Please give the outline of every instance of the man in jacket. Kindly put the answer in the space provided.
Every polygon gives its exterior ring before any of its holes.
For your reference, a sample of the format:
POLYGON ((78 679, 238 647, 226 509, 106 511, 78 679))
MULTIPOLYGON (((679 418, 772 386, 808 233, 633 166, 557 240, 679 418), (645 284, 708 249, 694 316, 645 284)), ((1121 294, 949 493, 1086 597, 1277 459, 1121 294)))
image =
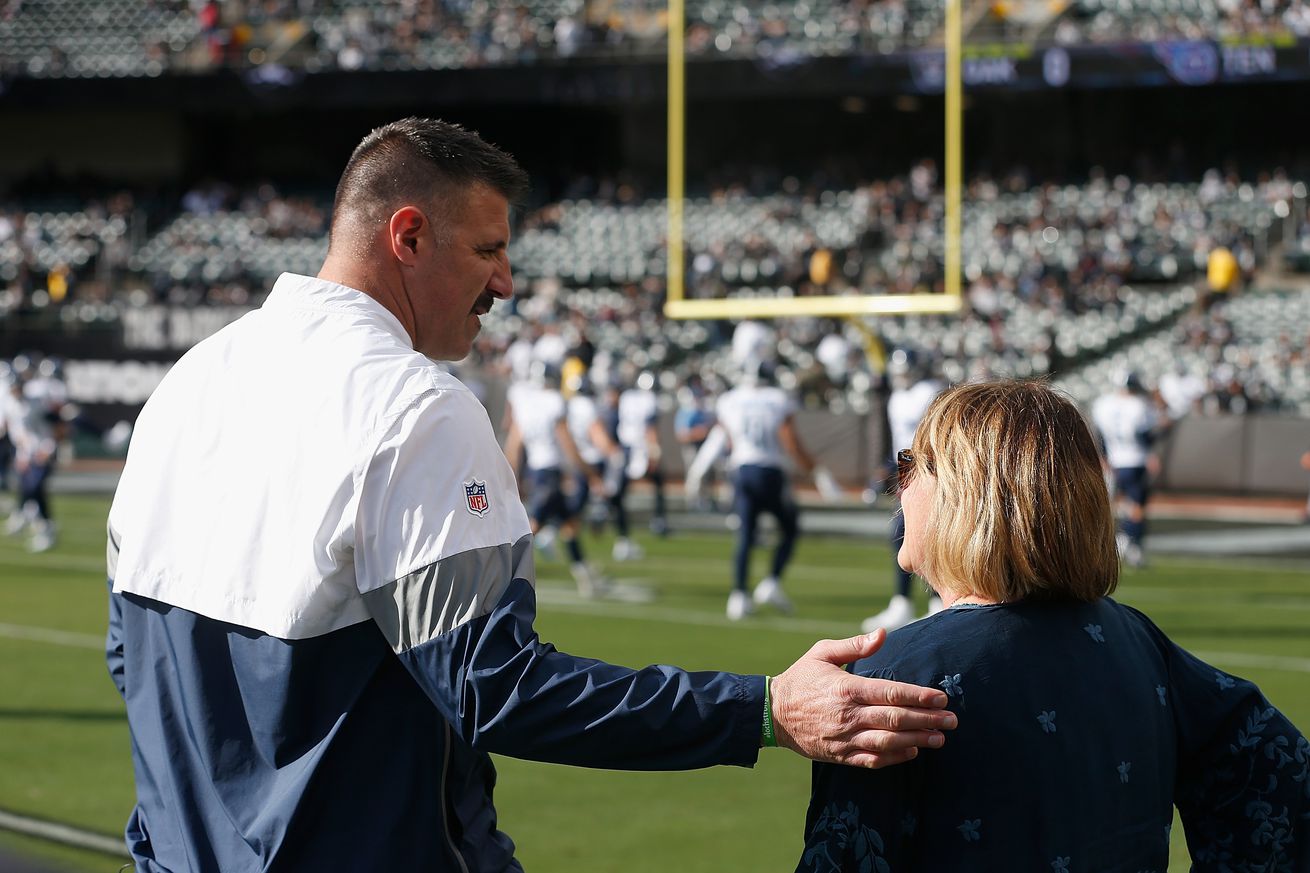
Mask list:
POLYGON ((856 678, 839 667, 876 649, 881 637, 821 643, 769 684, 765 677, 651 667, 633 670, 562 653, 536 635, 532 535, 511 474, 482 406, 464 386, 432 363, 466 356, 487 310, 511 296, 508 208, 526 189, 526 177, 511 158, 458 126, 410 118, 375 130, 355 149, 338 184, 328 256, 317 277, 281 275, 263 306, 190 350, 173 368, 143 410, 109 518, 110 670, 127 703, 138 800, 125 833, 139 871, 449 870, 464 873, 519 870, 511 840, 496 828, 490 752, 582 766, 673 770, 717 764, 752 765, 769 739, 816 759, 873 767, 907 760, 954 724, 940 691, 856 678))

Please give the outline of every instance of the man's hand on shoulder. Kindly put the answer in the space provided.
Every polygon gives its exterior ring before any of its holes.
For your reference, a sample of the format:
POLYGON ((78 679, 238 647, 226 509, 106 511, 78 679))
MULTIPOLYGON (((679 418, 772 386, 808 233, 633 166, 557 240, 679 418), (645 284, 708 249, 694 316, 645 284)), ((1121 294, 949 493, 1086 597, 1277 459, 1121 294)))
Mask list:
POLYGON ((956 727, 956 715, 943 710, 949 699, 943 691, 896 682, 856 676, 845 671, 842 666, 874 653, 885 642, 886 633, 881 631, 842 640, 822 640, 783 673, 773 678, 771 686, 772 710, 778 744, 813 760, 871 768, 890 766, 915 758, 919 747, 939 748, 945 740, 941 731, 956 727))

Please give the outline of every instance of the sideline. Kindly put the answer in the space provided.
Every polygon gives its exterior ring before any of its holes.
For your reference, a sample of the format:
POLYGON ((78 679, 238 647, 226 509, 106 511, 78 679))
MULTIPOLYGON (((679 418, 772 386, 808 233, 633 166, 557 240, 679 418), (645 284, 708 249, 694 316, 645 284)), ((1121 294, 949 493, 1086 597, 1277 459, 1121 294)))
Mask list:
POLYGON ((46 643, 68 647, 104 651, 106 642, 103 636, 6 623, 0 623, 0 637, 12 639, 46 643))
POLYGON ((123 840, 62 823, 44 820, 0 810, 0 829, 68 846, 92 851, 125 860, 130 858, 123 840))

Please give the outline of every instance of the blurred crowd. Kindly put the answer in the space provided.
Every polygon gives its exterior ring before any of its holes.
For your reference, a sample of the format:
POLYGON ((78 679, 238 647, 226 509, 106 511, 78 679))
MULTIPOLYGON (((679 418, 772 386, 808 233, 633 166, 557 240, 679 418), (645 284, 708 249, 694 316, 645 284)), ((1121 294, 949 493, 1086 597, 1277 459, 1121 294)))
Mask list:
POLYGON ((1161 2, 1124 5, 1110 0, 1077 0, 1071 14, 1058 20, 1053 33, 1054 41, 1063 44, 1136 40, 1149 41, 1176 39, 1200 40, 1209 39, 1231 40, 1283 36, 1310 37, 1310 6, 1302 0, 1165 0, 1161 2))
MULTIPOLYGON (((1195 302, 1186 289, 1204 285, 1209 256, 1220 248, 1232 259, 1232 281, 1242 286, 1262 267, 1286 220, 1304 224, 1305 185, 1278 169, 1248 181, 1228 169, 1209 171, 1193 185, 1155 183, 1094 170, 1077 185, 1033 180, 1027 171, 976 175, 966 183, 963 238, 966 311, 961 318, 887 318, 868 328, 830 319, 802 318, 779 321, 773 328, 784 379, 813 407, 861 409, 880 369, 865 354, 870 332, 886 347, 911 347, 942 363, 945 376, 955 381, 980 372, 1022 376, 1069 369, 1177 321, 1195 302)), ((125 308, 148 306, 255 306, 280 271, 314 273, 324 257, 330 202, 326 192, 288 193, 267 182, 243 188, 206 179, 174 199, 169 210, 147 207, 125 191, 85 200, 77 210, 0 206, 0 312, 29 316, 51 311, 81 323, 119 319, 125 308)), ((943 289, 943 197, 936 165, 923 160, 892 179, 861 181, 832 166, 804 179, 754 167, 716 174, 687 207, 687 290, 692 297, 940 293, 943 289)), ((518 297, 489 318, 477 352, 484 363, 514 359, 510 347, 540 340, 667 371, 672 385, 694 375, 711 383, 730 374, 732 323, 668 321, 663 317, 666 202, 634 179, 579 179, 558 199, 519 216, 510 252, 518 280, 518 297)), ((1269 406, 1269 388, 1226 359, 1215 384, 1244 383, 1243 399, 1216 396, 1204 408, 1216 411, 1269 406)), ((1198 327, 1177 340, 1195 345, 1198 327)), ((1202 331, 1223 338, 1222 323, 1202 331)))
POLYGON ((1286 319, 1283 328, 1274 333, 1249 336, 1239 335, 1227 313, 1230 306, 1216 306, 1206 312, 1189 314, 1174 326, 1171 337, 1178 351, 1174 365, 1159 375, 1156 386, 1160 399, 1172 418, 1178 419, 1187 414, 1218 415, 1284 410, 1288 402, 1282 386, 1292 381, 1293 373, 1310 371, 1310 323, 1296 323, 1294 319, 1286 319))
MULTIPOLYGON (((668 21, 666 4, 646 0, 326 0, 69 0, 57 8, 27 0, 4 0, 0 10, 0 71, 34 76, 157 75, 165 71, 234 68, 259 71, 258 80, 279 83, 304 71, 382 69, 442 69, 557 62, 583 57, 658 57, 664 53, 668 21)), ((690 57, 748 57, 779 66, 809 57, 911 49, 940 43, 945 0, 786 0, 764 4, 753 0, 688 0, 685 49, 690 57)), ((1073 3, 994 0, 966 39, 987 42, 1002 39, 1069 44, 1132 40, 1278 38, 1310 36, 1310 8, 1304 0, 1079 0, 1073 3)))

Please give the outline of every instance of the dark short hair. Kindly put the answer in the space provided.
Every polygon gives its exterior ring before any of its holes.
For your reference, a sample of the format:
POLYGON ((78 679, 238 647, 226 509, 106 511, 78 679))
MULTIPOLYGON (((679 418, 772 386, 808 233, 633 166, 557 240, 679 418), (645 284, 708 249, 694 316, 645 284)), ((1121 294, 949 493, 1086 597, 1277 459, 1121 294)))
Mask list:
POLYGON ((1096 440, 1075 404, 1040 380, 970 383, 946 390, 931 403, 915 434, 913 450, 916 461, 928 464, 937 480, 925 535, 923 570, 927 580, 1000 601, 1059 598, 1089 601, 1114 592, 1119 574, 1114 521, 1096 440))
POLYGON ((510 155, 482 139, 477 133, 438 119, 408 117, 372 130, 354 149, 342 173, 335 193, 332 225, 335 232, 341 219, 368 224, 386 220, 396 209, 408 204, 420 205, 449 219, 462 204, 465 193, 481 184, 501 194, 511 204, 521 203, 529 189, 529 177, 510 155))

